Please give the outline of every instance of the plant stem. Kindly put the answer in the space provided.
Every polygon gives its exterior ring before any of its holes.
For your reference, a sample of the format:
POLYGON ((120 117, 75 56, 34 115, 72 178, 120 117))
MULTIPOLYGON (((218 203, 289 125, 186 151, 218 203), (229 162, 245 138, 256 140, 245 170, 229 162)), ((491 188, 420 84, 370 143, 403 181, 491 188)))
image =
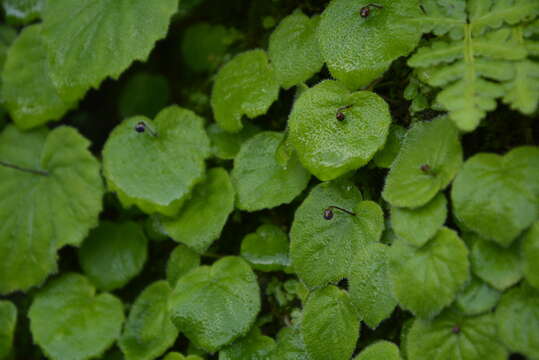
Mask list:
POLYGON ((42 176, 48 176, 49 172, 42 170, 37 170, 25 168, 12 164, 5 162, 0 160, 0 166, 2 166, 29 173, 42 176))

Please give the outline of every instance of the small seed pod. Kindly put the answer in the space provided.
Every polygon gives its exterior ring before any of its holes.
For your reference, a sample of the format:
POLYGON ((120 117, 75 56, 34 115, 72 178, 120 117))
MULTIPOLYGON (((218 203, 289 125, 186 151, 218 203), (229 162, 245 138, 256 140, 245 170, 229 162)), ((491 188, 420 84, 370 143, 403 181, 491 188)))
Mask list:
POLYGON ((336 119, 340 121, 344 121, 346 118, 346 116, 343 111, 348 109, 352 107, 354 105, 346 105, 348 106, 344 106, 337 109, 336 115, 336 119))
POLYGON ((423 173, 431 175, 430 174, 432 173, 432 169, 430 165, 426 164, 420 166, 420 169, 423 173))
POLYGON ((349 289, 349 282, 347 278, 344 278, 340 280, 337 285, 340 289, 347 290, 349 289))
POLYGON ((357 215, 353 212, 337 206, 330 206, 324 210, 323 215, 324 219, 329 220, 330 220, 334 217, 334 213, 333 211, 334 209, 339 210, 353 216, 355 216, 357 215))
POLYGON ((146 128, 146 124, 144 122, 140 122, 135 125, 135 131, 139 133, 141 133, 145 132, 146 128))
POLYGON ((452 331, 453 334, 459 334, 461 330, 459 326, 454 326, 451 331, 452 331))
POLYGON ((378 4, 371 3, 365 6, 360 9, 360 15, 362 18, 366 18, 370 16, 371 12, 371 7, 375 7, 379 9, 383 9, 383 6, 378 4))

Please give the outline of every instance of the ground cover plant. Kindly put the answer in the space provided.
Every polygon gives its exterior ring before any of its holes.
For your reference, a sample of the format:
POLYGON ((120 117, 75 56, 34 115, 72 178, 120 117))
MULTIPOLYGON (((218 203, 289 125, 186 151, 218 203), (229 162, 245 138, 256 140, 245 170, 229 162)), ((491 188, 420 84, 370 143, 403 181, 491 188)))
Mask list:
POLYGON ((539 360, 539 0, 529 0, 228 0, 0 0, 0 359, 251 360, 539 360))

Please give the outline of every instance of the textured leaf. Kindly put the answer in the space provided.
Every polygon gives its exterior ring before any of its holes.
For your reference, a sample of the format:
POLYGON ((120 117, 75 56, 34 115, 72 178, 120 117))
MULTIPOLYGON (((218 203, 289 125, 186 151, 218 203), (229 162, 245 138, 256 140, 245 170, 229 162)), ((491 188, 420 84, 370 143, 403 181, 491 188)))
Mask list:
POLYGON ((400 352, 398 346, 388 341, 379 341, 372 344, 363 350, 361 352, 354 360, 401 360, 400 352))
POLYGON ((454 182, 451 193, 454 211, 457 218, 468 228, 476 232, 486 239, 492 240, 505 247, 509 246, 518 235, 539 217, 539 184, 537 180, 539 176, 539 147, 524 146, 513 149, 504 156, 486 153, 477 154, 467 160, 454 182))
POLYGON ((499 301, 501 294, 484 282, 473 277, 469 284, 457 295, 456 304, 457 307, 463 314, 471 316, 480 314, 491 310, 499 301))
POLYGON ((163 219, 161 223, 165 232, 176 241, 183 243, 197 252, 202 253, 206 251, 215 239, 219 237, 229 215, 234 210, 234 201, 235 193, 229 176, 226 170, 219 168, 215 168, 208 171, 206 179, 195 187, 190 199, 184 205, 177 216, 171 219, 163 219))
POLYGON ((9 301, 5 300, 0 300, 0 359, 6 359, 11 352, 14 338, 16 325, 17 321, 17 309, 14 304, 9 301))
POLYGON ((397 303, 391 292, 387 271, 388 263, 388 248, 385 244, 373 243, 360 250, 357 253, 352 263, 349 278, 349 292, 352 300, 361 319, 371 328, 376 328, 381 321, 389 317, 393 311, 397 303))
POLYGON ((172 287, 174 287, 179 279, 193 269, 197 268, 200 264, 201 260, 199 254, 184 245, 178 245, 172 252, 168 260, 166 269, 167 279, 172 287))
POLYGON ((61 94, 67 95, 74 91, 82 93, 92 87, 97 88, 106 77, 116 78, 136 60, 146 60, 156 41, 164 37, 168 31, 169 19, 177 9, 178 0, 162 0, 156 3, 145 0, 84 0, 80 1, 64 0, 49 1, 43 14, 43 34, 46 45, 51 78, 61 94))
POLYGON ((103 189, 99 163, 87 149, 89 142, 71 127, 60 127, 50 132, 44 129, 23 133, 9 125, 0 136, 0 160, 21 167, 45 172, 49 175, 39 175, 0 166, 0 217, 2 221, 0 232, 0 293, 4 294, 18 290, 25 290, 43 282, 49 274, 56 270, 56 251, 66 245, 79 245, 87 235, 89 230, 98 224, 98 215, 102 209, 101 200, 103 189))
POLYGON ((79 251, 79 262, 85 274, 99 290, 110 291, 121 288, 141 272, 147 258, 148 248, 148 241, 141 227, 137 224, 133 222, 115 223, 105 221, 100 224, 100 226, 92 231, 89 236, 83 243, 79 251))
POLYGON ((476 236, 471 247, 471 254, 470 259, 473 272, 483 280, 498 290, 502 291, 519 282, 523 276, 519 251, 519 247, 517 243, 508 248, 504 248, 492 242, 480 238, 476 236))
POLYGON ((251 265, 254 269, 262 271, 277 271, 285 269, 291 264, 288 255, 289 243, 287 234, 282 229, 275 225, 265 224, 257 228, 256 233, 252 233, 245 236, 242 241, 241 248, 241 256, 245 258, 251 265))
POLYGON ((0 25, 0 69, 3 69, 6 57, 11 45, 16 39, 18 35, 17 31, 13 28, 9 26, 5 25, 0 25))
POLYGON ((6 107, 17 126, 23 129, 27 129, 44 124, 49 121, 59 119, 74 106, 83 93, 70 94, 71 101, 58 93, 50 78, 46 60, 45 48, 41 36, 41 25, 34 25, 24 29, 11 48, 8 53, 2 77, 2 85, 1 95, 6 107))
POLYGON ((217 124, 223 129, 230 132, 239 132, 242 128, 242 116, 245 115, 252 119, 266 113, 273 102, 278 99, 279 86, 273 69, 269 63, 266 53, 262 50, 251 50, 238 55, 222 67, 216 76, 211 98, 211 104, 217 124))
POLYGON ((517 352, 532 358, 539 358, 539 290, 529 287, 526 283, 517 288, 514 288, 504 293, 496 310, 496 320, 498 328, 498 335, 503 342, 507 345, 510 350, 517 352))
POLYGON ((520 22, 532 20, 535 16, 539 15, 539 3, 534 0, 470 0, 468 4, 469 19, 475 33, 479 33, 483 32, 488 28, 499 28, 502 24, 506 23, 514 25, 520 22))
POLYGON ((428 240, 434 236, 445 222, 447 215, 447 201, 443 193, 439 193, 436 197, 422 207, 414 209, 400 208, 393 207, 391 211, 391 221, 393 229, 398 236, 412 244, 419 247, 423 246, 428 240))
POLYGON ((348 277, 355 255, 360 249, 379 240, 384 227, 382 210, 376 203, 369 201, 363 201, 360 193, 350 182, 330 182, 317 185, 311 192, 302 204, 296 211, 290 234, 291 241, 290 252, 293 268, 301 279, 310 288, 326 285, 331 282, 336 282, 348 277), (325 209, 331 206, 336 206, 355 212, 356 217, 334 208, 333 218, 329 220, 325 219, 325 209))
POLYGON ((30 326, 34 342, 38 344, 49 358, 56 360, 83 360, 97 357, 113 344, 120 335, 122 325, 124 318, 121 300, 107 293, 95 296, 95 289, 85 277, 74 273, 69 273, 52 281, 37 294, 29 310, 30 326))
POLYGON ((173 322, 197 347, 210 352, 216 351, 240 337, 247 334, 260 309, 260 300, 259 289, 255 275, 245 261, 237 257, 226 257, 217 261, 211 266, 203 266, 190 272, 179 279, 169 301, 169 306, 173 322))
POLYGON ((200 357, 195 355, 191 355, 185 356, 179 353, 175 352, 170 352, 172 353, 168 353, 163 359, 164 360, 204 360, 204 359, 200 357))
POLYGON ((399 125, 393 124, 390 127, 388 136, 386 142, 384 146, 375 156, 373 160, 375 165, 382 168, 390 168, 394 160, 397 156, 400 151, 403 141, 406 135, 406 129, 399 125))
POLYGON ((308 354, 305 348, 305 344, 299 327, 295 326, 282 328, 277 335, 277 345, 275 350, 272 354, 271 360, 311 360, 311 358, 308 354))
POLYGON ((131 77, 127 82, 124 87, 118 101, 118 106, 120 115, 125 118, 137 115, 141 115, 152 118, 156 116, 161 109, 169 102, 169 86, 167 80, 164 76, 152 74, 144 72, 139 72, 131 77))
POLYGON ((431 318, 437 315, 443 309, 453 302, 458 292, 469 278, 469 272, 468 251, 465 245, 455 232, 444 227, 427 244, 420 248, 416 248, 402 240, 397 241, 391 248, 389 262, 389 276, 393 294, 403 308, 410 310, 417 316, 423 318, 431 318))
POLYGON ((122 334, 119 340, 119 345, 127 360, 152 360, 164 353, 175 341, 179 332, 170 319, 167 307, 167 302, 171 292, 171 289, 166 281, 157 281, 146 288, 136 299, 131 309, 122 334))
POLYGON ((275 153, 284 136, 282 133, 266 131, 258 134, 246 141, 242 146, 234 161, 234 168, 232 172, 232 180, 237 192, 237 208, 251 212, 289 203, 305 189, 311 176, 302 166, 296 158, 291 159, 284 167, 276 161, 275 153))
POLYGON ((463 28, 467 21, 466 4, 466 0, 452 0, 448 1, 428 0, 421 0, 421 8, 424 15, 408 20, 421 28, 424 33, 431 32, 438 36, 441 36, 447 34, 453 39, 458 39, 462 37, 463 33, 463 28))
POLYGON ((312 360, 336 360, 349 359, 354 351, 359 335, 360 325, 360 320, 347 293, 334 286, 330 286, 316 291, 310 294, 303 311, 303 319, 301 323, 301 330, 305 343, 306 348, 312 360))
POLYGON ((161 111, 153 121, 141 116, 130 118, 115 128, 107 140, 103 152, 104 173, 110 188, 118 193, 119 198, 125 206, 136 205, 148 213, 159 212, 170 216, 175 215, 195 184, 202 180, 205 169, 204 161, 209 155, 209 141, 203 127, 203 120, 191 111, 175 106, 171 106, 161 111), (135 130, 136 125, 141 122, 146 125, 146 131, 140 133, 135 130))
POLYGON ((247 336, 237 340, 230 345, 222 349, 219 353, 219 360, 267 360, 276 346, 275 341, 270 337, 262 335, 258 328, 254 328, 247 336))
POLYGON ((248 123, 247 123, 241 131, 236 133, 229 133, 222 129, 216 124, 212 124, 206 129, 211 142, 211 152, 213 156, 223 160, 230 160, 235 158, 241 147, 244 142, 259 132, 259 128, 248 123))
POLYGON ((30 23, 40 18, 43 9, 45 4, 45 0, 3 0, 2 4, 6 18, 8 23, 17 25, 26 24, 30 23))
POLYGON ((355 170, 366 164, 385 143, 391 120, 388 106, 383 99, 374 93, 366 91, 350 92, 341 84, 335 81, 327 80, 305 91, 295 103, 289 118, 290 141, 296 150, 303 165, 313 174, 323 181, 334 179, 350 171, 355 170), (338 120, 339 112, 346 117, 342 120, 338 120))
POLYGON ((318 32, 322 55, 328 66, 333 77, 346 83, 349 88, 356 89, 366 85, 382 75, 389 67, 392 61, 413 51, 418 43, 421 35, 420 29, 408 20, 420 16, 419 0, 380 0, 375 3, 384 7, 380 9, 371 7, 370 16, 365 18, 360 15, 360 9, 369 3, 352 0, 336 0, 331 2, 322 14, 318 32))
POLYGON ((441 117, 429 122, 418 122, 408 132, 399 154, 393 163, 382 194, 383 198, 392 205, 398 207, 419 207, 426 204, 435 197, 438 192, 448 186, 462 165, 462 149, 460 144, 457 130, 447 118, 441 117))
POLYGON ((507 351, 499 342, 496 332, 496 323, 492 314, 488 314, 474 317, 466 317, 453 310, 447 310, 435 319, 431 321, 416 319, 407 337, 407 347, 409 359, 414 360, 475 360, 479 359, 504 360, 508 357, 507 351))
POLYGON ((539 289, 539 262, 536 260, 539 259, 539 221, 536 221, 532 227, 526 233, 522 241, 521 254, 522 258, 523 272, 526 279, 531 285, 538 289, 539 289))
POLYGON ((278 27, 272 33, 269 40, 269 58, 275 70, 276 78, 283 88, 287 89, 304 82, 311 78, 314 74, 320 71, 324 63, 320 51, 316 32, 321 18, 317 16, 310 18, 298 10, 293 13, 282 20, 278 27))

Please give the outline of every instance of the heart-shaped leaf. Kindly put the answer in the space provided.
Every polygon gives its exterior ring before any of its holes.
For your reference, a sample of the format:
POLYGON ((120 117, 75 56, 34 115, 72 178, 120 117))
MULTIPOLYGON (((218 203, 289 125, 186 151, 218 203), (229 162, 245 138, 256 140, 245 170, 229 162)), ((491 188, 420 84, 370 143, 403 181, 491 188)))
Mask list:
POLYGON ((290 252, 293 268, 306 285, 311 288, 328 284, 348 277, 356 253, 362 248, 369 244, 379 240, 384 227, 382 210, 376 203, 369 201, 361 201, 361 194, 351 183, 343 181, 336 181, 317 185, 296 211, 290 234, 291 241, 290 252), (350 211, 354 211, 355 215, 347 213, 331 206, 335 206, 350 211))
POLYGON ((539 147, 524 146, 513 149, 504 156, 485 153, 475 155, 467 160, 454 182, 451 193, 455 215, 463 222, 465 226, 481 235, 486 239, 492 240, 505 247, 509 246, 523 230, 529 227, 539 216, 539 155, 539 147))
POLYGON ((259 49, 245 52, 236 56, 221 68, 216 77, 211 96, 211 104, 217 124, 223 129, 230 132, 239 132, 242 128, 242 116, 246 115, 251 119, 265 114, 273 102, 278 99, 279 86, 273 69, 269 63, 265 51, 259 49))
POLYGON ((304 82, 310 78, 321 69, 324 63, 320 51, 316 32, 321 18, 317 16, 310 18, 304 14, 300 10, 296 10, 295 12, 283 19, 279 25, 272 33, 269 40, 269 47, 268 51, 270 60, 275 70, 276 78, 283 88, 287 89, 304 82))
POLYGON ((84 1, 56 0, 48 2, 43 15, 43 34, 47 49, 48 61, 51 77, 55 85, 63 95, 76 91, 85 91, 92 87, 97 88, 103 79, 109 77, 116 78, 136 60, 146 60, 156 41, 164 37, 168 30, 170 18, 178 8, 178 0, 161 0, 156 3, 143 0, 88 0, 84 1))
POLYGON ((318 32, 322 55, 328 66, 333 77, 346 83, 352 90, 367 85, 384 73, 395 59, 408 54, 414 50, 420 39, 421 33, 420 29, 409 20, 419 17, 421 14, 418 0, 379 0, 373 5, 367 1, 345 0, 336 0, 331 2, 323 12, 318 32))
POLYGON ((139 116, 126 120, 113 130, 104 147, 103 153, 104 173, 110 189, 116 191, 124 206, 136 205, 144 211, 150 213, 159 212, 170 216, 175 215, 195 184, 202 180, 205 169, 204 161, 209 155, 209 141, 203 127, 203 120, 191 111, 175 106, 171 106, 161 111, 154 121, 139 116))
POLYGON ((214 352, 238 338, 247 334, 260 309, 260 300, 259 289, 255 275, 247 263, 239 257, 226 257, 217 261, 211 266, 203 266, 191 271, 179 279, 169 301, 169 307, 173 322, 197 347, 210 352, 214 352))
POLYGON ((241 255, 251 264, 254 269, 261 271, 278 271, 287 268, 290 264, 288 253, 289 245, 288 236, 282 229, 275 225, 266 224, 260 226, 255 233, 248 234, 243 238, 241 246, 241 255))
POLYGON ((459 139, 458 132, 451 121, 445 117, 440 117, 429 122, 418 122, 409 130, 399 153, 392 165, 382 194, 385 200, 394 206, 416 208, 426 204, 435 197, 438 192, 448 186, 462 165, 462 149, 459 139))
POLYGON ((0 166, 0 218, 2 222, 0 229, 0 293, 7 293, 19 290, 25 290, 43 282, 49 274, 56 270, 56 251, 66 245, 79 245, 92 227, 96 226, 102 206, 101 201, 103 189, 99 163, 87 149, 89 142, 74 129, 67 127, 59 127, 51 131, 44 129, 24 133, 9 125, 0 135, 0 161, 18 168, 0 166))
POLYGON ((311 175, 306 171, 294 156, 285 166, 278 163, 275 156, 277 149, 284 137, 282 133, 266 131, 258 134, 246 141, 242 146, 234 161, 234 168, 232 172, 232 179, 237 192, 237 208, 251 212, 273 207, 291 202, 295 198, 306 188, 311 175))
POLYGON ((15 330, 17 321, 17 309, 14 304, 9 301, 5 300, 0 300, 0 359, 7 359, 9 354, 11 353, 14 338, 15 334, 15 330))
POLYGON ((119 299, 107 293, 95 296, 95 289, 86 278, 79 274, 69 273, 52 281, 37 294, 29 310, 30 327, 34 341, 40 346, 48 357, 55 360, 84 360, 100 356, 115 342, 120 335, 121 329, 124 319, 122 304, 119 299))
POLYGON ((79 92, 78 94, 72 93, 69 99, 59 93, 50 79, 47 63, 45 46, 41 37, 41 25, 35 25, 25 28, 10 48, 6 58, 6 62, 2 76, 2 84, 1 95, 6 108, 17 126, 23 129, 29 129, 44 124, 49 121, 60 119, 68 110, 76 105, 76 101, 85 93, 79 92))
POLYGON ((469 278, 469 270, 468 251, 465 245, 455 232, 444 227, 430 241, 421 248, 417 248, 400 239, 391 246, 389 265, 389 277, 393 294, 403 308, 410 310, 417 316, 423 318, 431 318, 440 313, 442 309, 452 303, 458 292, 469 278))
POLYGON ((363 248, 359 249, 352 263, 349 278, 349 293, 360 317, 369 327, 376 328, 381 321, 389 317, 394 309, 397 303, 391 292, 387 271, 388 255, 388 246, 378 243, 372 243, 363 248))
POLYGON ((184 245, 178 245, 172 252, 168 260, 166 269, 167 279, 172 287, 174 287, 179 279, 193 269, 197 268, 200 264, 201 260, 199 254, 184 245))
POLYGON ((148 249, 148 241, 141 227, 137 224, 133 222, 118 223, 106 222, 102 222, 98 228, 94 229, 83 243, 79 251, 79 261, 84 272, 97 288, 104 291, 110 291, 123 287, 133 278, 140 273, 146 261, 148 249))
POLYGON ((493 315, 489 314, 473 317, 467 317, 450 308, 432 321, 417 319, 413 324, 407 337, 407 349, 409 359, 418 360, 446 359, 457 360, 475 360, 479 359, 500 360, 506 360, 508 356, 507 349, 497 340, 496 323, 493 315))
POLYGON ((248 335, 235 341, 234 343, 222 349, 219 353, 219 360, 267 360, 275 348, 276 346, 275 341, 270 337, 262 335, 257 327, 250 331, 248 335))
POLYGON ((472 276, 472 280, 467 284, 457 296, 456 301, 456 306, 463 314, 471 316, 481 314, 491 310, 498 302, 501 296, 500 292, 494 289, 484 282, 472 276))
POLYGON ((434 236, 445 222, 447 215, 447 201, 444 195, 440 193, 435 198, 425 205, 419 208, 413 209, 392 207, 391 212, 391 222, 394 232, 401 238, 416 246, 420 247, 424 245, 428 240, 434 236))
POLYGON ((119 345, 124 355, 126 360, 152 360, 164 353, 175 341, 179 333, 177 329, 170 319, 167 307, 167 303, 171 292, 171 289, 166 281, 157 281, 146 288, 136 299, 131 309, 122 334, 119 340, 119 345))
POLYGON ((160 222, 163 228, 164 232, 177 241, 183 243, 197 252, 202 253, 206 251, 209 247, 220 235, 229 215, 234 209, 235 192, 230 178, 227 171, 221 168, 215 168, 208 171, 205 180, 194 188, 190 198, 184 205, 176 217, 168 219, 162 219, 160 222))
POLYGON ((321 180, 325 181, 334 179, 350 171, 355 170, 366 164, 385 143, 391 120, 388 106, 383 99, 374 93, 367 91, 351 92, 339 82, 331 80, 326 80, 302 93, 295 103, 289 118, 290 141, 296 150, 302 164, 312 173, 321 180))
POLYGON ((347 293, 334 286, 329 286, 311 293, 305 305, 303 312, 303 319, 301 323, 301 330, 307 351, 312 360, 335 360, 350 359, 354 350, 359 336, 360 324, 360 320, 350 298, 347 293))
POLYGON ((370 345, 363 350, 361 352, 354 360, 401 360, 400 352, 398 346, 388 341, 379 341, 370 345))
POLYGON ((536 221, 532 227, 528 230, 524 237, 522 241, 522 249, 521 253, 523 268, 523 272, 526 279, 531 285, 538 289, 539 289, 539 262, 536 260, 539 259, 539 221, 536 221))

